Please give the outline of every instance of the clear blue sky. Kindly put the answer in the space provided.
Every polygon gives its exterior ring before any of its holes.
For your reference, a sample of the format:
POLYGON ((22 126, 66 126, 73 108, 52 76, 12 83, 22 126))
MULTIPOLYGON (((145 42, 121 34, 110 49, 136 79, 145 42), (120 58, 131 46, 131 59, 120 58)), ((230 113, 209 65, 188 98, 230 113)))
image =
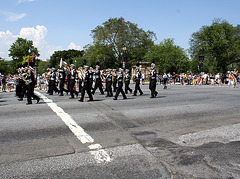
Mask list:
POLYGON ((23 37, 34 41, 34 45, 39 49, 41 56, 43 60, 47 58, 52 54, 54 50, 66 50, 70 48, 81 49, 87 44, 92 43, 91 32, 96 26, 100 25, 111 17, 122 17, 127 21, 137 24, 139 28, 152 31, 157 34, 157 43, 167 38, 174 38, 175 44, 180 46, 186 50, 189 48, 189 39, 192 33, 197 31, 204 25, 211 25, 214 18, 222 18, 235 26, 239 24, 240 16, 240 0, 120 0, 30 0, 0 0, 0 57, 6 58, 8 55, 8 50, 11 44, 15 41, 17 37, 23 37))

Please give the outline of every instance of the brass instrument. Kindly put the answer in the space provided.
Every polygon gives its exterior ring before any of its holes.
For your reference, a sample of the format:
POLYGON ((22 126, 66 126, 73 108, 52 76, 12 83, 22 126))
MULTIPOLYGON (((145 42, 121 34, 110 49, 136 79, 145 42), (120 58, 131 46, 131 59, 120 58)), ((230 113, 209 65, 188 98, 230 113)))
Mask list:
POLYGON ((28 74, 27 73, 23 73, 21 77, 23 81, 24 81, 26 85, 29 85, 29 81, 26 79, 28 76, 28 74))

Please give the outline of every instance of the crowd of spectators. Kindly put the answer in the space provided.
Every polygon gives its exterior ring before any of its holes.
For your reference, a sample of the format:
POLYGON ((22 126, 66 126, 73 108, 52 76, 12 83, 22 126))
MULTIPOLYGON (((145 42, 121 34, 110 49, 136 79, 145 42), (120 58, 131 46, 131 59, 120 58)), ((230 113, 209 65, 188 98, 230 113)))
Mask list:
MULTIPOLYGON (((226 74, 218 73, 205 73, 203 72, 199 74, 185 73, 178 74, 172 73, 174 74, 169 73, 167 74, 168 78, 168 82, 167 80, 168 85, 176 84, 183 85, 200 85, 198 86, 204 85, 219 86, 223 85, 227 85, 230 87, 237 87, 238 81, 239 83, 239 77, 240 77, 237 69, 233 70, 235 71, 230 71, 226 74)), ((158 79, 158 83, 160 84, 164 84, 164 74, 159 74, 158 79)))
POLYGON ((6 75, 1 75, 1 72, 0 74, 0 92, 7 92, 14 91, 15 89, 16 83, 15 85, 16 80, 16 76, 10 75, 4 76, 6 75))

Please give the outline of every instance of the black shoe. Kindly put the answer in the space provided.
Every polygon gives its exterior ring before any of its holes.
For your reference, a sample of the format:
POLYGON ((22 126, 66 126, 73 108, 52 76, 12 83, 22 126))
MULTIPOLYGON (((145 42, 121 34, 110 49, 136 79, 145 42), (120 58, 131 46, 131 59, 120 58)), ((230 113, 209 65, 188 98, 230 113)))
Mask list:
POLYGON ((149 97, 152 98, 154 98, 154 96, 149 97))
POLYGON ((90 102, 94 100, 93 99, 90 99, 86 102, 90 102))
POLYGON ((108 95, 104 96, 107 97, 111 97, 108 95))
POLYGON ((58 95, 61 96, 65 96, 62 94, 58 95))
POLYGON ((79 99, 78 101, 83 102, 83 99, 79 99))
POLYGON ((142 93, 140 93, 140 96, 144 94, 142 93))
POLYGON ((39 103, 40 99, 39 97, 37 100, 37 103, 39 103))
POLYGON ((18 101, 23 101, 23 99, 21 98, 19 98, 18 101))
POLYGON ((155 97, 159 94, 157 93, 159 92, 155 91, 155 97))
POLYGON ((32 102, 28 102, 28 103, 25 104, 27 105, 32 104, 32 102))
POLYGON ((116 96, 115 98, 114 96, 113 100, 117 100, 116 96))
POLYGON ((138 96, 135 94, 131 95, 134 96, 138 96))
POLYGON ((104 93, 99 94, 102 95, 104 95, 104 93))
POLYGON ((122 98, 125 99, 127 99, 127 97, 122 98))
POLYGON ((125 94, 128 94, 128 92, 125 92, 125 94))
POLYGON ((78 92, 76 92, 76 96, 78 96, 78 92))

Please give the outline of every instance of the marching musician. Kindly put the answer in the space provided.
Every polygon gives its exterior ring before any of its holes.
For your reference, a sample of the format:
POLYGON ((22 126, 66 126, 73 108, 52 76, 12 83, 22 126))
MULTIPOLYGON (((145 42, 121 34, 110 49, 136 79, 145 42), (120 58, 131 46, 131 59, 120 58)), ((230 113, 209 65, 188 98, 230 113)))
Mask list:
POLYGON ((79 92, 80 94, 82 89, 83 75, 83 71, 82 67, 80 67, 77 72, 78 73, 79 87, 79 92))
POLYGON ((88 69, 89 67, 85 65, 84 67, 83 78, 83 84, 81 94, 81 99, 80 97, 79 101, 82 102, 84 101, 85 91, 87 91, 89 98, 88 102, 89 101, 93 101, 93 97, 91 91, 91 81, 90 74, 88 69))
POLYGON ((133 96, 137 96, 137 92, 138 90, 141 96, 143 93, 140 87, 140 81, 142 77, 140 69, 141 68, 137 66, 136 68, 135 81, 135 88, 133 96))
POLYGON ((153 62, 151 65, 150 75, 150 79, 149 88, 151 92, 151 97, 149 98, 155 98, 157 96, 158 92, 156 90, 156 76, 157 74, 155 69, 155 65, 153 62))
POLYGON ((49 84, 49 95, 53 95, 53 91, 55 91, 55 93, 59 91, 58 90, 56 86, 56 77, 55 68, 52 68, 51 71, 49 79, 50 83, 49 84))
POLYGON ((16 81, 16 97, 20 97, 19 98, 21 97, 21 93, 22 89, 23 81, 21 78, 22 74, 22 68, 19 68, 18 71, 18 73, 16 81))
POLYGON ((95 79, 95 86, 92 92, 93 96, 94 95, 97 88, 99 88, 100 91, 103 96, 104 94, 103 90, 102 85, 103 87, 102 82, 100 68, 100 66, 98 65, 96 65, 96 69, 94 73, 95 79))
POLYGON ((107 72, 106 75, 105 80, 106 78, 106 89, 107 93, 106 97, 113 97, 112 89, 111 85, 112 87, 112 78, 111 69, 107 69, 106 72, 107 72))
POLYGON ((123 98, 123 99, 127 99, 127 98, 123 90, 123 69, 119 68, 119 71, 117 75, 117 79, 118 85, 116 93, 113 99, 113 100, 117 100, 118 97, 120 93, 122 94, 123 98))
POLYGON ((23 98, 26 93, 26 91, 28 88, 29 83, 27 79, 28 75, 27 72, 28 68, 26 67, 24 68, 22 68, 22 73, 21 77, 22 81, 22 87, 20 96, 18 100, 21 101, 23 101, 23 98))
POLYGON ((58 70, 59 76, 59 96, 63 96, 63 92, 64 90, 67 94, 68 92, 68 90, 64 89, 65 80, 66 76, 66 73, 64 67, 63 67, 58 70))
POLYGON ((132 90, 129 86, 131 77, 129 73, 129 69, 126 69, 125 74, 125 94, 128 94, 128 90, 131 94, 132 92, 132 90))
POLYGON ((68 99, 73 99, 74 97, 74 93, 77 97, 78 96, 78 92, 74 89, 76 76, 77 75, 76 73, 75 66, 76 65, 72 64, 70 66, 70 77, 69 75, 70 79, 69 84, 69 89, 71 97, 68 99))
POLYGON ((40 99, 37 95, 34 94, 35 81, 33 71, 35 70, 31 67, 29 67, 28 72, 28 76, 27 74, 26 80, 28 80, 29 84, 28 83, 27 94, 27 103, 25 104, 29 105, 27 104, 32 104, 32 98, 37 100, 37 103, 39 103, 40 99))
POLYGON ((112 74, 113 80, 113 91, 116 92, 117 88, 117 74, 116 69, 113 69, 113 76, 112 74))

